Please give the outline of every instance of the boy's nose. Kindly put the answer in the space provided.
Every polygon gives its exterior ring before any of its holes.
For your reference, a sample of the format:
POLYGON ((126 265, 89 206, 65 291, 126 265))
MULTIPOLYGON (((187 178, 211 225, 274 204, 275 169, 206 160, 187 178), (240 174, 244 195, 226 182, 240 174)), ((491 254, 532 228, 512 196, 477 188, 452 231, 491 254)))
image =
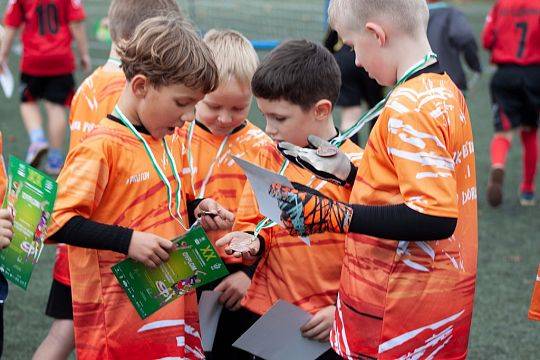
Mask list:
POLYGON ((227 112, 222 112, 218 117, 218 121, 223 124, 227 124, 231 122, 232 120, 232 116, 227 112))

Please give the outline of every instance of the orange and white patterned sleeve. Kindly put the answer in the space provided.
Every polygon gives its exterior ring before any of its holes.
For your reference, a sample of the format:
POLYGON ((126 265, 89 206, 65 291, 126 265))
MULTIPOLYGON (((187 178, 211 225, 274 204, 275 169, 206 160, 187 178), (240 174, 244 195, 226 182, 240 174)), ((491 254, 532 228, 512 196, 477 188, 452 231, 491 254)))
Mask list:
POLYGON ((76 216, 82 216, 90 220, 94 211, 99 204, 109 179, 109 166, 102 143, 98 138, 82 143, 75 147, 69 154, 67 158, 63 169, 58 179, 58 196, 56 201, 48 236, 50 237, 60 229, 72 218, 76 216))
POLYGON ((393 163, 401 194, 407 206, 414 210, 428 215, 458 218, 457 187, 453 157, 447 142, 449 138, 449 131, 447 126, 433 119, 429 113, 420 111, 409 111, 398 114, 394 114, 388 119, 387 138, 387 153, 393 163))

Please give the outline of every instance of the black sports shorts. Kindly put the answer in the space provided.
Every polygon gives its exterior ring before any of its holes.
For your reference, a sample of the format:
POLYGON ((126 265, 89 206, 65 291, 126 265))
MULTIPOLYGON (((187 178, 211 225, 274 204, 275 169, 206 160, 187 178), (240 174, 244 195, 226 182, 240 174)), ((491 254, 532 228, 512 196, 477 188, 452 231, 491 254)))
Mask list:
POLYGON ((31 102, 43 99, 56 104, 67 106, 69 106, 74 95, 74 89, 75 85, 73 76, 72 74, 56 76, 34 76, 23 73, 21 73, 20 92, 21 102, 31 102))
POLYGON ((494 75, 490 84, 490 89, 495 131, 499 132, 506 131, 522 126, 538 127, 540 111, 540 65, 534 66, 500 65, 494 75))

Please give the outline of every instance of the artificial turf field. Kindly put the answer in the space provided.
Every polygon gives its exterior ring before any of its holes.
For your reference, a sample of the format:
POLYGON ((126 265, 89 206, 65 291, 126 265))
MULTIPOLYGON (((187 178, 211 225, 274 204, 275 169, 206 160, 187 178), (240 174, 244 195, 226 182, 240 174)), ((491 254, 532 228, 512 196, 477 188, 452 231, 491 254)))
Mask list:
MULTIPOLYGON (((519 181, 521 174, 521 159, 519 142, 515 141, 508 162, 503 206, 492 210, 485 201, 486 180, 489 169, 489 143, 492 132, 490 105, 488 87, 491 70, 488 65, 487 53, 482 53, 485 74, 467 96, 475 134, 475 147, 478 182, 479 234, 478 278, 469 359, 537 359, 540 348, 540 324, 527 321, 526 316, 537 267, 540 262, 540 206, 525 208, 520 206, 517 198, 519 181)), ((54 247, 46 247, 26 292, 10 285, 10 294, 4 308, 5 335, 4 359, 29 359, 41 341, 46 336, 51 320, 43 315, 51 282, 51 269, 54 257, 54 247)), ((28 141, 18 110, 17 95, 9 101, 0 93, 0 129, 4 135, 4 153, 24 157, 28 141)), ((210 27, 215 20, 221 27, 228 26, 248 33, 258 30, 252 25, 257 23, 257 12, 253 13, 254 22, 224 20, 226 11, 222 10, 222 19, 202 18, 210 12, 211 7, 220 2, 199 0, 196 8, 190 8, 187 12, 201 17, 201 26, 210 27)), ((303 0, 288 2, 286 11, 273 13, 277 16, 290 17, 290 23, 307 15, 306 6, 312 8, 316 20, 324 1, 312 1, 303 0)), ((480 33, 490 2, 473 2, 466 5, 458 5, 467 13, 476 33, 480 33)), ((288 22, 281 20, 279 33, 316 39, 323 35, 323 27, 294 24, 289 30, 281 25, 288 22)), ((89 31, 96 21, 106 14, 108 1, 100 0, 86 0, 85 4, 89 18, 88 25, 89 31)), ((272 10, 272 3, 277 7, 287 2, 280 0, 252 1, 240 0, 222 2, 226 4, 250 4, 252 11, 255 3, 259 3, 264 12, 272 10)), ((106 58, 106 45, 91 41, 91 48, 95 67, 106 58)), ((261 126, 264 121, 254 106, 249 118, 261 126)), ((14 53, 10 60, 10 68, 17 69, 18 56, 14 53)), ((4 10, 7 0, 0 0, 0 8, 4 10)), ((259 18, 268 25, 268 16, 259 18)), ((229 13, 239 14, 233 7, 229 13)), ((77 74, 79 84, 83 74, 77 74)), ((180 1, 183 6, 190 5, 185 1, 180 1)), ((260 38, 266 34, 254 34, 260 38)), ((90 30, 89 37, 94 38, 90 30)))

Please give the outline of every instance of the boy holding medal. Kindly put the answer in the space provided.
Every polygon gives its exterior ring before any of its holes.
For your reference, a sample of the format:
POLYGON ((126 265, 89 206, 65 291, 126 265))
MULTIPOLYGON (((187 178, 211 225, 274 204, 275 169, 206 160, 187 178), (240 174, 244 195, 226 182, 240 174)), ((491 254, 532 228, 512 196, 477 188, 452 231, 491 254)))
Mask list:
MULTIPOLYGON (((197 325, 197 307, 195 294, 191 293, 166 306, 144 320, 140 318, 111 271, 112 266, 127 256, 154 268, 167 260, 175 245, 170 241, 185 232, 189 226, 182 214, 186 213, 186 203, 179 171, 182 167, 180 138, 172 136, 176 128, 194 119, 194 105, 217 86, 217 70, 210 52, 188 23, 174 17, 155 17, 140 24, 131 39, 118 45, 118 51, 127 82, 116 107, 69 155, 59 179, 59 193, 50 231, 50 240, 74 245, 70 260, 77 359, 114 358, 161 358, 166 357, 201 358, 200 344, 189 344, 189 336, 197 325)), ((213 227, 228 228, 234 216, 209 199, 198 201, 192 215, 203 215, 202 223, 213 227), (212 220, 206 212, 217 214, 212 220)))
MULTIPOLYGON (((146 1, 136 0, 112 0, 109 8, 108 17, 112 43, 108 61, 103 65, 99 67, 87 78, 83 82, 77 91, 71 103, 69 118, 70 132, 70 150, 74 148, 107 114, 111 113, 121 94, 126 82, 125 76, 121 68, 116 49, 119 43, 130 38, 139 24, 145 20, 164 13, 182 15, 177 3, 173 0, 146 1)), ((35 359, 65 359, 74 349, 73 311, 68 256, 68 245, 58 243, 53 271, 53 279, 45 314, 54 319, 49 332, 34 354, 35 359)))
POLYGON ((274 185, 271 194, 280 201, 283 222, 290 233, 306 236, 324 231, 347 234, 344 262, 331 343, 336 352, 346 359, 369 358, 385 359, 408 358, 426 359, 435 358, 466 359, 472 316, 477 264, 477 206, 474 150, 471 123, 463 95, 447 75, 442 72, 425 35, 429 16, 426 0, 332 0, 329 10, 331 23, 345 43, 353 47, 356 53, 356 64, 363 67, 383 86, 397 85, 383 104, 357 171, 339 154, 329 158, 318 157, 316 150, 302 151, 288 143, 282 147, 288 156, 325 179, 330 175, 355 173, 351 199, 345 203, 323 196, 274 185))
MULTIPOLYGON (((334 315, 344 250, 344 234, 318 234, 311 239, 312 245, 308 246, 297 236, 292 236, 279 226, 261 227, 265 219, 261 214, 251 186, 246 184, 240 201, 233 232, 218 240, 217 245, 222 246, 234 239, 228 250, 235 250, 235 255, 256 244, 261 257, 250 287, 242 303, 242 315, 251 320, 245 324, 244 331, 259 317, 268 311, 277 300, 282 299, 300 307, 314 316, 301 329, 303 337, 318 341, 327 341, 334 315), (254 241, 254 233, 259 233, 254 241)), ((300 146, 309 146, 308 135, 314 133, 328 141, 340 135, 333 122, 332 110, 338 97, 341 81, 339 68, 332 54, 321 45, 305 40, 292 40, 282 44, 272 51, 260 64, 252 80, 252 89, 259 108, 266 119, 266 132, 275 142, 288 141, 300 146)), ((286 160, 273 144, 261 149, 256 164, 273 172, 281 172, 300 188, 310 186, 327 196, 347 201, 351 190, 330 182, 318 180, 308 171, 286 160)), ((348 139, 340 147, 348 159, 358 162, 361 157, 362 150, 348 139)), ((337 357, 330 350, 323 358, 330 359, 337 357)))

